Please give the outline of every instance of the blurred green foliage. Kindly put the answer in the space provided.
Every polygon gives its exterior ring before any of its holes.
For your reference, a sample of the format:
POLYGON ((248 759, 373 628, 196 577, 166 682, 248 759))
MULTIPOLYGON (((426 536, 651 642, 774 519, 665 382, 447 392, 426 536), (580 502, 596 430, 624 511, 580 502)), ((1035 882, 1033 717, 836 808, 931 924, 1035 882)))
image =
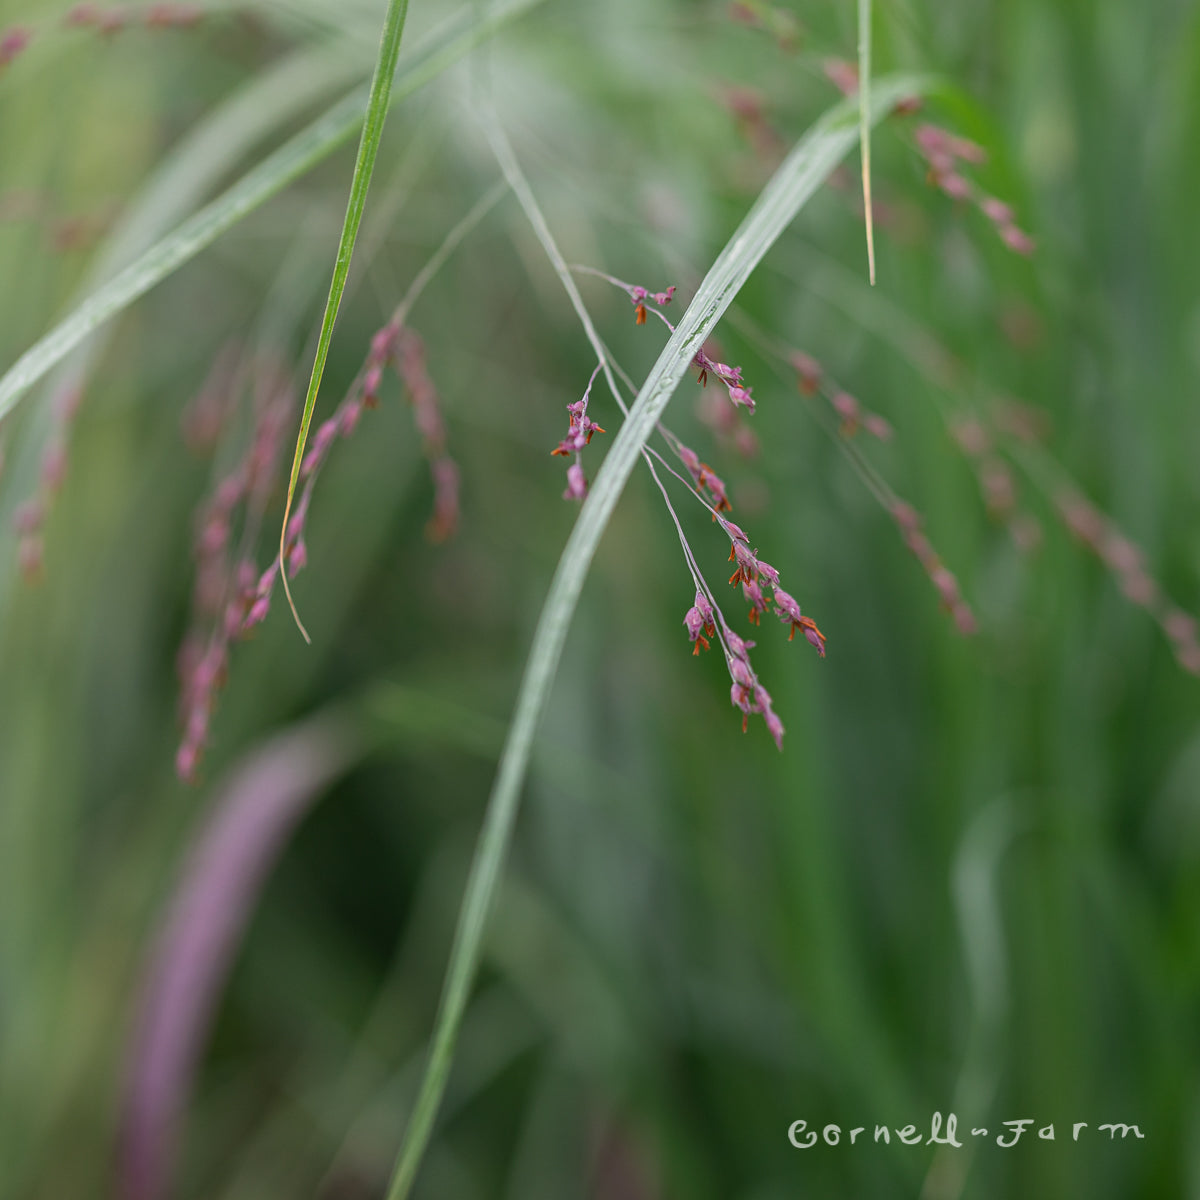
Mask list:
MULTIPOLYGON (((758 722, 742 737, 719 655, 692 657, 680 622, 692 595, 673 529, 649 480, 636 476, 605 538, 567 647, 439 1131, 416 1190, 421 1197, 646 1197, 1200 1195, 1197 1002, 1200 998, 1200 743, 1196 686, 1154 624, 1068 533, 1033 479, 1018 481, 1045 539, 1027 556, 989 515, 941 414, 1009 393, 1049 415, 1048 450, 1141 547, 1162 588, 1194 611, 1200 565, 1198 485, 1200 8, 1180 0, 1104 5, 1024 0, 952 6, 902 0, 876 4, 875 67, 938 71, 958 95, 923 116, 987 147, 975 176, 1038 240, 1031 260, 1007 252, 982 216, 927 187, 906 123, 884 123, 872 143, 879 286, 870 292, 854 187, 825 189, 752 280, 740 303, 757 325, 812 354, 897 433, 863 452, 915 508, 980 618, 976 637, 958 636, 919 566, 803 399, 729 320, 720 344, 755 386, 760 457, 744 463, 698 422, 690 382, 673 400, 668 420, 730 483, 736 518, 830 640, 825 662, 767 621, 754 660, 789 731, 780 756, 758 722), (954 1108, 963 1130, 1030 1116, 1058 1137, 945 1153, 896 1143, 792 1149, 789 1124, 901 1127, 954 1108), (915 324, 967 365, 952 393, 912 365, 915 324), (1109 1143, 1104 1121, 1137 1122, 1146 1138, 1109 1143)), ((333 705, 370 733, 362 759, 311 811, 270 876, 225 989, 188 1113, 175 1190, 182 1198, 380 1195, 416 1087, 470 852, 537 611, 572 519, 554 446, 591 370, 588 346, 517 206, 505 200, 439 274, 414 313, 463 477, 461 533, 444 547, 424 539, 432 489, 396 383, 322 473, 310 522, 309 566, 293 584, 315 644, 304 647, 279 602, 256 637, 235 647, 200 786, 175 782, 175 657, 187 627, 196 511, 246 430, 231 424, 215 465, 186 448, 180 418, 227 342, 282 359, 303 385, 345 202, 352 147, 256 212, 121 318, 89 375, 38 583, 19 579, 10 527, 44 444, 50 388, 34 392, 5 424, 0 585, 0 1194, 19 1198, 109 1193, 126 1055, 147 953, 187 851, 228 770, 273 732, 333 705)), ((754 87, 787 145, 835 98, 820 60, 854 55, 854 5, 783 4, 805 31, 797 51, 700 0, 553 0, 397 109, 390 120, 320 403, 332 406, 407 284, 497 173, 469 105, 492 98, 567 256, 651 287, 693 287, 768 176, 718 89, 754 87)), ((296 46, 324 47, 370 69, 382 4, 284 1, 214 11, 191 30, 63 31, 52 5, 6 3, 3 17, 39 33, 0 77, 0 198, 24 191, 37 201, 0 223, 0 352, 6 366, 68 310, 105 238, 56 249, 56 220, 127 212, 183 133, 296 46)), ((580 285, 615 356, 639 378, 662 346, 662 330, 634 325, 622 294, 586 279, 580 285)), ((188 202, 190 212, 340 92, 331 81, 188 202)), ((709 582, 724 589, 725 539, 680 489, 676 501, 709 582)), ((448 10, 414 0, 406 46, 448 10)))

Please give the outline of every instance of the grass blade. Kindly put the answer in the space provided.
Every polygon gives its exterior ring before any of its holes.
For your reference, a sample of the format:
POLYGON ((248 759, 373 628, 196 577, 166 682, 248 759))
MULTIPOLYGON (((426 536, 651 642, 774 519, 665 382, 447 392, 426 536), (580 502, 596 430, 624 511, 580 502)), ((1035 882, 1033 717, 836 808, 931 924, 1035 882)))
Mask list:
POLYGON ((873 230, 873 213, 871 191, 871 164, 870 160, 871 140, 870 100, 871 68, 871 32, 872 0, 858 0, 858 24, 859 28, 858 59, 859 86, 858 91, 862 183, 870 284, 874 287, 876 278, 873 230))
MULTIPOLYGON (((387 1194, 387 1200, 405 1200, 415 1178, 449 1074, 459 1028, 478 961, 482 938, 511 835, 536 730, 547 704, 567 634, 588 569, 604 531, 638 457, 694 357, 759 261, 803 206, 852 147, 859 134, 854 101, 843 101, 824 115, 792 150, 714 263, 647 378, 598 473, 560 559, 541 612, 468 879, 433 1035, 431 1052, 387 1194)), ((914 77, 881 79, 868 117, 873 122, 885 115, 900 98, 925 91, 925 81, 914 77)))
MULTIPOLYGON (((352 92, 265 159, 219 197, 168 234, 88 298, 30 348, 0 378, 0 420, 45 375, 88 336, 166 278, 236 224, 347 141, 360 126, 367 108, 368 93, 365 88, 352 92)), ((464 10, 418 47, 409 60, 401 64, 392 90, 392 102, 413 93, 507 23, 543 0, 507 0, 478 15, 464 10)))
POLYGON ((290 591, 285 552, 286 533, 305 447, 333 331, 347 279, 390 102, 390 97, 409 0, 389 0, 352 178, 346 212, 302 414, 288 486, 279 543, 279 573, 290 610, 306 642, 311 640, 300 618, 290 591))

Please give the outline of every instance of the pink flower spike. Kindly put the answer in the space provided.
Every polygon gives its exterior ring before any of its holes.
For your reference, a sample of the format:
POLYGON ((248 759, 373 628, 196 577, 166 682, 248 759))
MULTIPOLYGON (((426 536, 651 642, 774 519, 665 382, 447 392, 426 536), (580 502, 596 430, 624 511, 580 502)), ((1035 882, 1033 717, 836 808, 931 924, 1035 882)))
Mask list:
POLYGON ((965 602, 960 600, 952 609, 952 615, 959 632, 964 636, 972 636, 977 632, 978 626, 973 611, 965 602))
POLYGON ((719 518, 722 528, 733 542, 740 542, 745 545, 749 545, 749 539, 747 534, 734 522, 725 518, 719 518))
POLYGON ((1151 608, 1157 599, 1159 593, 1157 585, 1153 579, 1140 569, 1125 573, 1120 576, 1120 583, 1123 593, 1131 602, 1146 608, 1151 608))
POLYGON ((670 302, 673 298, 676 289, 676 285, 672 285, 664 292, 654 293, 653 298, 655 304, 661 307, 670 302))
POLYGON ((742 588, 745 599, 750 603, 751 607, 748 619, 752 624, 759 624, 761 614, 767 611, 770 601, 765 597, 759 584, 754 581, 743 581, 742 588))
POLYGON ((812 619, 802 615, 799 605, 792 596, 776 586, 774 593, 778 618, 785 624, 790 625, 789 641, 793 640, 797 630, 801 631, 821 657, 825 657, 825 638, 812 619))
POLYGON ((863 426, 868 434, 881 441, 890 441, 893 435, 893 429, 889 422, 880 415, 872 413, 864 417, 863 426))
POLYGON ((262 573, 255 590, 255 599, 246 616, 242 629, 243 634, 262 622, 268 614, 275 578, 278 567, 278 559, 262 573))
POLYGON ((703 473, 702 464, 696 453, 684 444, 679 443, 677 453, 681 461, 691 476, 694 484, 698 489, 703 486, 703 473))
POLYGON ((29 583, 36 582, 41 575, 44 559, 44 542, 40 532, 22 536, 18 542, 17 557, 19 570, 24 580, 29 583))
POLYGON ((390 323, 375 333, 372 337, 370 345, 370 360, 372 364, 379 365, 386 361, 393 349, 399 332, 398 328, 390 323))
POLYGON ((751 389, 740 386, 736 386, 729 389, 729 397, 735 406, 740 405, 745 406, 749 413, 753 414, 755 410, 755 403, 751 394, 751 389))
POLYGON ((306 543, 302 535, 289 550, 287 559, 288 575, 289 579, 293 578, 308 564, 306 543))
POLYGON ((269 612, 271 596, 267 594, 256 599, 248 611, 242 626, 242 633, 244 634, 264 621, 269 612))
POLYGON ((822 68, 826 76, 843 95, 852 96, 857 93, 859 82, 858 70, 853 64, 845 60, 834 58, 827 58, 822 64, 822 68))
POLYGON ((926 158, 939 154, 948 155, 948 135, 942 128, 923 122, 915 131, 914 135, 918 148, 926 158))
POLYGON ((178 777, 185 782, 190 783, 195 781, 200 760, 201 748, 198 740, 190 737, 181 743, 176 754, 175 767, 178 777))
POLYGON ((954 574, 944 567, 938 565, 930 573, 930 578, 934 585, 947 609, 954 610, 961 600, 958 584, 954 574))
POLYGON ((781 720, 771 708, 767 707, 763 715, 769 733, 775 742, 778 750, 782 752, 782 742, 785 730, 781 720))
POLYGON ((1164 631, 1171 640, 1180 643, 1195 641, 1197 626, 1195 619, 1187 613, 1179 609, 1171 609, 1165 616, 1162 623, 1164 631))
POLYGON ((946 144, 951 153, 966 162, 977 165, 987 162, 987 152, 980 145, 966 138, 949 136, 946 144))
POLYGON ((42 524, 44 516, 41 504, 35 500, 29 500, 22 503, 17 509, 13 518, 13 529, 18 535, 27 536, 38 531, 42 524))
POLYGON ((1176 650, 1176 660, 1181 668, 1191 674, 1200 676, 1200 646, 1195 643, 1179 645, 1176 650))
POLYGON ((984 425, 978 419, 967 417, 956 421, 951 429, 951 434, 965 454, 972 456, 979 456, 987 452, 991 444, 991 439, 984 425))
POLYGON ((32 31, 22 27, 15 27, 4 32, 0 37, 0 67, 8 66, 28 45, 32 38, 32 31))
POLYGON ((838 391, 831 400, 832 406, 839 416, 848 421, 857 421, 860 416, 860 407, 856 397, 844 391, 838 391))
POLYGON ((774 595, 778 618, 785 624, 790 624, 797 627, 803 619, 799 605, 791 595, 780 588, 775 588, 774 595))
POLYGON ((1011 225, 1014 218, 1014 212, 1010 206, 993 197, 987 196, 982 199, 979 206, 981 210, 990 220, 999 225, 1011 225))
POLYGON ((430 466, 435 488, 434 511, 426 527, 426 534, 430 541, 438 543, 448 540, 457 530, 459 518, 459 470, 454 460, 448 456, 444 456, 430 466))
POLYGON ((370 366, 365 375, 363 388, 364 396, 371 400, 376 400, 382 382, 383 372, 382 365, 377 364, 370 366))
POLYGON ((330 418, 323 422, 319 427, 313 439, 312 445, 303 461, 301 471, 301 478, 305 478, 320 466, 338 432, 338 422, 336 418, 330 418))
POLYGON ((568 485, 563 494, 563 499, 583 501, 587 494, 587 480, 582 466, 577 460, 567 470, 568 485))
POLYGON ((732 506, 728 498, 724 482, 707 464, 701 464, 701 476, 697 488, 708 488, 713 501, 713 506, 718 513, 731 510, 732 506))
POLYGON ((971 185, 966 178, 954 171, 935 172, 934 181, 945 194, 956 200, 966 200, 970 198, 972 191, 971 185))
POLYGON ((237 566, 236 575, 237 590, 244 596, 252 595, 256 585, 256 569, 254 563, 248 559, 242 559, 237 566))
POLYGON ((694 606, 685 614, 684 623, 690 640, 694 645, 693 654, 699 654, 701 647, 707 651, 710 646, 708 638, 715 636, 715 628, 713 620, 713 612, 711 606, 702 592, 697 591, 694 606), (708 637, 703 636, 706 632, 708 637))
POLYGON ((350 402, 343 405, 338 418, 340 435, 344 438, 350 437, 355 430, 363 410, 363 404, 350 402))
POLYGON ((1028 234, 1011 224, 1004 224, 999 230, 1001 238, 1007 247, 1017 253, 1027 257, 1031 255, 1035 248, 1035 242, 1028 234))
POLYGON ((735 660, 745 663, 748 662, 748 651, 755 647, 756 643, 742 639, 735 633, 723 625, 723 633, 731 654, 735 660))
POLYGON ((804 635, 809 642, 817 651, 820 657, 826 657, 825 643, 826 639, 814 623, 808 618, 803 618, 804 624, 804 635))
POLYGON ((892 507, 892 516, 903 532, 908 533, 915 533, 921 528, 921 517, 912 506, 902 501, 898 501, 892 507))
POLYGON ((98 6, 93 3, 84 2, 76 5, 64 16, 64 24, 69 26, 82 27, 99 24, 101 16, 98 6))
POLYGON ((808 396, 817 393, 823 372, 821 365, 817 360, 802 352, 797 351, 791 355, 791 365, 797 374, 799 390, 808 396))

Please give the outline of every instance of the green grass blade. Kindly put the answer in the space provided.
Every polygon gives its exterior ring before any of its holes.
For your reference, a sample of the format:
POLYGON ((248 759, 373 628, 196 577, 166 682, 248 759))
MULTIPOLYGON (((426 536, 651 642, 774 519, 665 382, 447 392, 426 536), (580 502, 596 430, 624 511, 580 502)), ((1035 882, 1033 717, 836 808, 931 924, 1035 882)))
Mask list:
POLYGON ((290 610, 306 642, 311 640, 301 621, 291 594, 285 558, 286 532, 310 425, 361 221, 390 102, 390 97, 409 0, 389 0, 352 178, 346 212, 302 414, 288 486, 279 542, 279 573, 290 610))
MULTIPOLYGON (((429 1139, 451 1066, 457 1035, 478 961, 483 933, 511 836, 536 730, 546 707, 567 634, 591 560, 638 457, 695 356, 756 265, 801 208, 853 146, 859 134, 855 101, 843 101, 819 120, 790 153, 714 263, 647 378, 600 469, 561 556, 537 626, 467 884, 436 1021, 428 1063, 387 1194, 387 1200, 406 1200, 429 1139)), ((909 77, 880 80, 868 118, 877 122, 900 98, 925 91, 925 80, 909 77)))
MULTIPOLYGON (((367 108, 368 91, 364 88, 351 93, 265 159, 220 196, 150 248, 90 296, 28 350, 0 378, 0 420, 6 416, 29 389, 88 336, 178 269, 236 224, 347 141, 360 126, 367 108)), ((477 15, 466 10, 450 20, 400 65, 392 91, 392 102, 413 93, 507 23, 543 0, 508 0, 477 15)))
POLYGON ((858 0, 858 22, 859 30, 858 53, 858 87, 861 166, 864 209, 870 284, 874 286, 876 277, 873 229, 873 212, 871 192, 871 162, 870 158, 871 142, 871 34, 872 0, 858 0))

